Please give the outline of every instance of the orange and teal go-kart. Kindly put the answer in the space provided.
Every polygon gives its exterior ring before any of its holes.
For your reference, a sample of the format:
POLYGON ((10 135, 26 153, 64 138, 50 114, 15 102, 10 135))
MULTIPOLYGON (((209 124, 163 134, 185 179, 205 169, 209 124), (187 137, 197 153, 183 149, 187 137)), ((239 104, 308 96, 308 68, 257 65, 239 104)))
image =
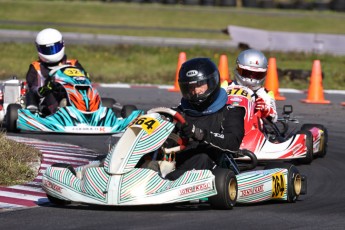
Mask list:
POLYGON ((66 96, 60 102, 55 113, 47 115, 38 110, 33 110, 25 108, 18 104, 12 104, 8 105, 5 117, 7 131, 12 132, 26 131, 39 132, 74 133, 89 134, 105 134, 122 132, 132 120, 143 112, 137 109, 135 105, 121 105, 111 98, 102 98, 95 87, 94 88, 90 80, 85 74, 83 70, 73 66, 65 65, 56 68, 50 71, 52 78, 52 85, 54 85, 54 89, 66 96))

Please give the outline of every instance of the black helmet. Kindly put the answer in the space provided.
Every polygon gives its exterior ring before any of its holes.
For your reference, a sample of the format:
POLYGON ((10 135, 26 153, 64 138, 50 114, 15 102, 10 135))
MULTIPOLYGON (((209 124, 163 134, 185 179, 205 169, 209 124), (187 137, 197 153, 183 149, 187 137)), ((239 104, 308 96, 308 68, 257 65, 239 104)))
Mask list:
POLYGON ((201 111, 205 109, 214 102, 220 90, 220 75, 217 66, 208 58, 195 58, 189 60, 182 64, 181 68, 179 72, 179 77, 178 81, 183 98, 187 100, 191 105, 195 109, 201 111), (207 90, 201 94, 195 94, 194 91, 195 88, 205 84, 207 84, 207 90))

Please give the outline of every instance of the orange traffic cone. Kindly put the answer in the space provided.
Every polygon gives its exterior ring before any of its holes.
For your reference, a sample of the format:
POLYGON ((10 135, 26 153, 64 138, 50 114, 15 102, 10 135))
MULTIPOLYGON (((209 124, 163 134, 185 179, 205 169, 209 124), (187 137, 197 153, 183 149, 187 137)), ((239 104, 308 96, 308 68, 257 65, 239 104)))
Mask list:
POLYGON ((227 56, 223 54, 223 55, 220 56, 219 62, 218 69, 220 73, 220 82, 222 87, 227 87, 229 82, 230 82, 230 77, 228 65, 228 61, 227 56))
POLYGON ((180 52, 179 54, 177 66, 176 70, 175 79, 174 87, 169 89, 168 90, 168 91, 173 92, 179 92, 180 90, 180 88, 178 82, 179 71, 182 65, 186 60, 186 53, 184 52, 180 52))
POLYGON ((307 99, 304 99, 300 101, 307 103, 320 104, 328 104, 331 102, 329 101, 324 99, 324 96, 322 82, 322 73, 320 60, 314 60, 310 79, 310 83, 308 91, 308 95, 307 99))
POLYGON ((278 73, 276 63, 276 59, 272 57, 273 58, 269 58, 268 63, 268 69, 266 78, 265 83, 265 88, 268 90, 273 92, 276 101, 277 100, 285 100, 286 98, 281 96, 279 93, 279 88, 278 73))

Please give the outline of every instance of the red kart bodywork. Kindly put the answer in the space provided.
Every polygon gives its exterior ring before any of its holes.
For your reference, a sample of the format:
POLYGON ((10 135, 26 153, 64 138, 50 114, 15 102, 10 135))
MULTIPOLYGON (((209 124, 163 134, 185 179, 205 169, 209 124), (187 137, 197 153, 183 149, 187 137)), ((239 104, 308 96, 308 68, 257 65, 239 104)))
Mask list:
POLYGON ((235 86, 234 88, 229 87, 227 90, 228 94, 228 99, 227 104, 233 106, 238 106, 243 107, 246 111, 244 120, 245 134, 240 149, 246 149, 254 153, 259 161, 284 160, 291 160, 298 159, 303 163, 310 163, 315 155, 323 156, 326 150, 327 134, 327 130, 320 125, 310 125, 302 126, 302 130, 288 137, 271 139, 270 134, 265 132, 266 119, 262 119, 260 111, 255 111, 255 95, 249 88, 235 86))

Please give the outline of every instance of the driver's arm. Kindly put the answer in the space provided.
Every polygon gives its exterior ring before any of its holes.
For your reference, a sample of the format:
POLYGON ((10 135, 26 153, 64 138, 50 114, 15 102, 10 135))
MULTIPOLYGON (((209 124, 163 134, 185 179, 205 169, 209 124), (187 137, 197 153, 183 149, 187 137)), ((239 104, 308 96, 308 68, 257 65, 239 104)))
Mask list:
POLYGON ((29 91, 30 91, 38 95, 39 79, 40 79, 36 70, 32 64, 30 64, 29 69, 26 75, 26 80, 29 91))
POLYGON ((242 140, 244 136, 244 123, 245 109, 241 107, 235 107, 228 105, 225 109, 224 114, 223 112, 224 118, 222 123, 223 131, 220 133, 208 132, 206 131, 207 134, 205 135, 204 142, 205 142, 217 148, 227 151, 234 151, 238 150, 241 144, 242 140))

